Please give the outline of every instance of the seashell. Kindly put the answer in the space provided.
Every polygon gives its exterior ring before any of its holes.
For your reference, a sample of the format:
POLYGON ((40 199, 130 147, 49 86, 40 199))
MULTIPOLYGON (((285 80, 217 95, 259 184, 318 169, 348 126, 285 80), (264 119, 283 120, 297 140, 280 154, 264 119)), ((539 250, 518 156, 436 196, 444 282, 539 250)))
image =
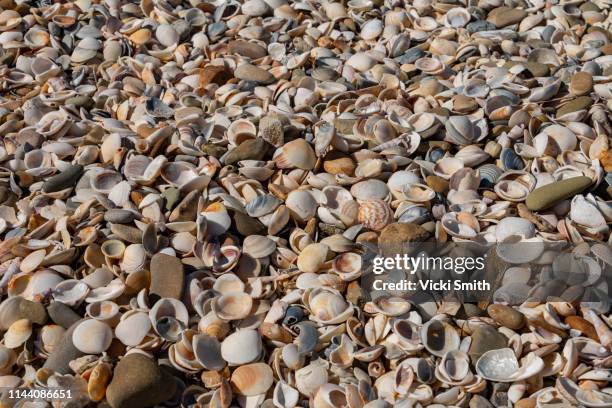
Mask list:
POLYGON ((307 273, 315 273, 321 268, 327 259, 329 248, 324 244, 318 243, 314 243, 305 247, 300 253, 297 259, 297 265, 300 270, 307 273))
POLYGON ((519 237, 522 239, 526 239, 533 238, 536 233, 535 225, 530 221, 526 219, 515 217, 506 217, 499 222, 495 229, 495 235, 498 242, 502 242, 511 237, 519 237))
POLYGON ((578 224, 587 227, 597 229, 606 229, 607 227, 605 218, 594 204, 585 199, 585 197, 581 195, 577 195, 571 200, 570 215, 571 220, 578 224))
POLYGON ((353 314, 353 309, 351 305, 343 299, 343 297, 333 290, 322 287, 319 288, 307 289, 302 298, 304 304, 311 312, 313 321, 323 324, 337 324, 347 320, 353 314))
POLYGON ((426 349, 435 356, 442 357, 449 351, 458 349, 460 341, 460 338, 455 328, 444 322, 439 320, 432 319, 424 325, 422 327, 420 333, 421 340, 426 349))
POLYGON ((444 383, 455 386, 460 385, 464 385, 472 382, 474 377, 470 371, 469 358, 466 352, 458 350, 448 350, 444 355, 440 363, 436 368, 434 376, 444 383))
POLYGON ((99 354, 107 350, 110 346, 113 336, 111 328, 106 324, 100 321, 93 319, 89 319, 83 321, 77 325, 72 334, 72 342, 77 349, 82 352, 88 354, 99 354))
POLYGON ((476 362, 475 368, 478 375, 485 379, 497 382, 511 382, 522 381, 539 373, 544 367, 544 361, 533 352, 528 354, 522 361, 523 365, 520 366, 512 349, 506 348, 501 349, 486 351, 476 362))
POLYGON ((359 205, 358 215, 358 219, 365 227, 376 231, 380 231, 387 225, 393 222, 393 213, 387 203, 381 200, 366 200, 359 205))
POLYGON ((201 334, 193 335, 192 344, 193 352, 198 362, 206 369, 216 371, 223 369, 226 364, 221 357, 221 346, 218 340, 213 337, 201 334))
POLYGON ((305 170, 313 170, 316 161, 316 157, 313 148, 303 139, 297 139, 287 143, 275 152, 273 158, 277 167, 283 169, 290 169, 297 168, 305 170))
POLYGON ((342 280, 347 281, 351 281, 361 276, 362 272, 362 257, 358 254, 348 252, 350 253, 339 254, 333 261, 333 269, 335 273, 339 275, 342 280))
POLYGON ((422 203, 431 201, 435 196, 435 192, 428 186, 423 184, 413 183, 415 184, 406 185, 402 192, 406 200, 417 203, 422 203))
POLYGON ((243 252, 255 258, 263 258, 268 256, 272 254, 276 248, 276 243, 272 240, 266 237, 258 235, 252 235, 245 238, 243 245, 243 252))
POLYGON ((237 368, 232 374, 230 381, 234 389, 239 395, 252 396, 265 393, 273 384, 273 371, 269 366, 263 363, 252 363, 254 364, 243 365, 237 368))
POLYGON ((470 21, 471 17, 468 11, 461 7, 456 7, 449 9, 445 16, 445 25, 450 27, 457 28, 463 27, 470 21))
POLYGON ((136 311, 133 313, 127 313, 123 315, 115 330, 115 335, 121 342, 127 346, 136 346, 141 344, 150 331, 152 326, 149 317, 146 313, 136 311))
POLYGON ((69 306, 78 306, 87 296, 90 290, 87 284, 81 281, 72 279, 60 282, 53 291, 53 298, 57 301, 61 302, 69 306))
POLYGON ((131 244, 124 249, 122 260, 120 264, 122 269, 128 274, 136 272, 144 268, 147 258, 145 250, 142 244, 131 244))
POLYGON ((245 208, 249 216, 254 217, 261 217, 274 211, 281 203, 279 199, 274 196, 270 194, 258 196, 248 202, 245 208))
POLYGON ((377 19, 370 19, 366 23, 362 25, 360 35, 364 40, 369 41, 374 40, 382 34, 384 26, 381 20, 377 19))
POLYGON ((27 319, 19 319, 12 323, 4 335, 4 346, 10 349, 15 349, 19 347, 27 341, 32 334, 32 323, 27 319))
POLYGON ((464 163, 461 159, 455 158, 445 157, 440 160, 434 165, 433 170, 434 174, 444 179, 449 180, 454 173, 464 167, 464 163))
POLYGON ((220 351, 223 358, 229 365, 242 365, 252 363, 259 359, 263 351, 263 347, 260 334, 256 330, 248 329, 242 329, 230 335, 223 340, 220 351))
POLYGON ((101 246, 101 251, 104 256, 113 259, 122 259, 126 248, 125 244, 119 240, 108 240, 103 242, 101 246))
POLYGON ((227 321, 245 319, 251 311, 253 304, 253 300, 248 294, 241 292, 231 292, 214 299, 211 304, 212 310, 220 319, 227 321))
POLYGON ((310 192, 303 190, 298 190, 290 192, 285 201, 285 203, 291 214, 297 221, 302 223, 311 218, 315 215, 317 208, 317 204, 314 198, 310 192))
POLYGON ((415 61, 415 67, 423 72, 427 74, 435 75, 440 74, 446 69, 445 65, 439 60, 434 58, 424 57, 415 61))

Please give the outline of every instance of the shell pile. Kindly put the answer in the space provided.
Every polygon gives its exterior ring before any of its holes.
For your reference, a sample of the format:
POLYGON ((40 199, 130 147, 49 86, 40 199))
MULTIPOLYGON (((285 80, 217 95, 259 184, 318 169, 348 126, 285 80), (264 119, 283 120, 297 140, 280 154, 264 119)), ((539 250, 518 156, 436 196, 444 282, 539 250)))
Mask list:
MULTIPOLYGON (((612 320, 607 293, 611 267, 612 177, 612 46, 610 0, 352 0, 339 2, 320 0, 0 0, 0 363, 1 388, 72 389, 71 400, 54 401, 52 406, 133 408, 157 405, 189 407, 418 407, 423 406, 612 407, 612 320), (478 304, 420 303, 405 296, 373 297, 363 278, 371 274, 365 254, 372 249, 386 256, 403 253, 406 244, 426 241, 454 245, 528 242, 528 251, 497 251, 503 276, 494 298, 478 304), (566 242, 570 248, 560 257, 546 256, 543 243, 566 242), (571 282, 554 278, 575 266, 581 273, 571 282), (533 260, 543 273, 524 267, 533 260), (551 285, 563 296, 547 296, 551 285)), ((20 404, 4 392, 1 406, 20 404)))

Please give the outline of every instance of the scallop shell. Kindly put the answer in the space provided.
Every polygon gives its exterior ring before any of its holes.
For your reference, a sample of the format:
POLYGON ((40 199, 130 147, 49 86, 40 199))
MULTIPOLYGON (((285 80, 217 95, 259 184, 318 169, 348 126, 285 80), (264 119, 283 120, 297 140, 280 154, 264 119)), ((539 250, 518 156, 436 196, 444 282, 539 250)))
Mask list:
POLYGON ((478 375, 485 379, 497 382, 512 382, 521 381, 533 376, 540 372, 544 367, 544 361, 533 352, 528 354, 522 361, 523 366, 520 366, 512 349, 508 348, 491 350, 484 353, 478 360, 475 365, 476 371, 478 375))

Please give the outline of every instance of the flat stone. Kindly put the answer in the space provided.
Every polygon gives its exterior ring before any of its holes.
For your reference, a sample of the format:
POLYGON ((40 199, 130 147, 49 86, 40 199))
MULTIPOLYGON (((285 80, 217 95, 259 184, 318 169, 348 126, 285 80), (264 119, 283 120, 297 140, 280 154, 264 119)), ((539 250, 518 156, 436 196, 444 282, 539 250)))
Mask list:
POLYGON ((506 7, 499 7, 490 11, 488 15, 487 20, 493 24, 498 28, 500 28, 519 23, 521 21, 527 16, 527 12, 521 9, 506 7))
POLYGON ((588 72, 578 72, 572 76, 569 89, 574 94, 579 96, 589 94, 593 88, 593 80, 592 75, 588 72))
POLYGON ((108 222, 124 224, 128 224, 134 221, 136 214, 132 211, 120 209, 112 209, 104 212, 104 220, 108 222))
POLYGON ((258 59, 263 57, 267 55, 267 50, 263 47, 255 43, 250 42, 243 40, 237 40, 229 42, 228 47, 228 53, 241 55, 253 59, 258 59))
POLYGON ((73 372, 68 365, 71 361, 84 355, 82 352, 75 347, 72 341, 73 333, 78 325, 82 322, 78 320, 69 327, 63 335, 58 344, 54 347, 53 351, 44 364, 43 367, 54 371, 61 374, 67 374, 73 372))
POLYGON ((161 369, 154 360, 143 354, 139 353, 132 353, 122 358, 115 368, 112 380, 107 389, 106 396, 108 402, 112 408, 142 408, 157 405, 167 400, 173 396, 176 390, 176 383, 169 374, 161 369))
POLYGON ((231 165, 243 160, 262 160, 266 156, 269 144, 262 138, 256 138, 254 139, 246 140, 227 154, 224 158, 224 164, 231 165))
POLYGON ((580 176, 555 182, 533 190, 528 196, 526 200, 526 204, 529 210, 534 211, 540 211, 551 207, 559 202, 578 194, 592 184, 592 180, 588 177, 584 176, 580 176))
POLYGON ((326 172, 334 175, 339 174, 344 174, 349 176, 353 175, 356 168, 355 162, 348 156, 337 151, 332 151, 325 156, 323 163, 323 167, 326 172))
POLYGON ((499 349, 507 347, 508 339, 502 334, 497 331, 493 326, 488 325, 484 325, 477 328, 472 335, 472 341, 468 353, 473 364, 475 364, 479 357, 487 351, 499 349))
POLYGON ((180 299, 182 295, 184 282, 184 270, 182 262, 177 257, 161 253, 157 253, 151 258, 150 269, 151 274, 150 295, 157 295, 162 298, 169 298, 180 299))
POLYGON ((475 317, 484 315, 484 310, 473 304, 469 303, 465 303, 461 306, 463 306, 463 310, 467 318, 468 317, 475 317))
POLYGON ((559 108, 556 113, 556 117, 558 118, 570 113, 586 109, 593 104, 593 100, 587 96, 582 96, 566 103, 559 108))
POLYGON ((517 330, 523 327, 525 323, 525 316, 520 312, 508 306, 500 304, 491 304, 487 309, 489 316, 502 326, 507 327, 514 330, 517 330))
POLYGON ((31 322, 36 324, 41 325, 45 324, 48 318, 46 310, 43 304, 39 302, 35 302, 24 299, 20 302, 19 307, 19 312, 22 318, 27 318, 31 322))
POLYGON ((71 327, 73 324, 81 319, 81 317, 69 307, 61 302, 52 301, 47 308, 47 312, 49 316, 54 323, 63 327, 67 329, 71 327))
POLYGON ((384 256, 392 256, 398 254, 408 254, 414 251, 417 247, 416 243, 425 241, 430 236, 429 232, 419 225, 412 223, 392 223, 382 230, 378 239, 378 246, 384 256))
POLYGON ((79 165, 74 165, 69 167, 62 172, 51 177, 43 183, 42 188, 43 192, 50 193, 60 191, 74 186, 83 173, 83 166, 79 165))
POLYGON ((243 63, 236 68, 234 72, 234 76, 239 79, 250 81, 252 81, 263 84, 269 84, 275 81, 274 76, 269 72, 261 68, 251 64, 243 63))

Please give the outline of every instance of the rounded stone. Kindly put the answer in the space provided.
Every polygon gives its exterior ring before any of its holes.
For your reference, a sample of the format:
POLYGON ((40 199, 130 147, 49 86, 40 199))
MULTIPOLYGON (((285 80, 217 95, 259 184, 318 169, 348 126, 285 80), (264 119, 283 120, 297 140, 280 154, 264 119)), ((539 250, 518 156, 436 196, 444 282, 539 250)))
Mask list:
POLYGON ((500 304, 492 304, 487 308, 487 312, 489 316, 502 326, 507 327, 514 330, 517 330, 523 327, 525 323, 525 316, 520 312, 508 306, 500 304))
POLYGON ((68 306, 60 302, 52 301, 47 308, 47 312, 49 316, 54 323, 63 327, 67 329, 82 318, 68 306))
POLYGON ((534 408, 537 406, 537 402, 535 398, 523 398, 518 401, 514 404, 514 408, 534 408))
POLYGON ((488 15, 487 20, 498 28, 504 27, 521 22, 527 15, 527 12, 524 10, 516 8, 504 7, 499 7, 490 11, 488 15))
POLYGON ((423 242, 430 237, 429 232, 419 225, 412 223, 392 223, 382 230, 378 239, 378 246, 384 256, 392 256, 398 254, 408 254, 414 251, 418 247, 413 243, 423 242))
POLYGON ((482 20, 478 20, 473 22, 472 22, 467 25, 466 28, 467 31, 472 34, 477 32, 486 31, 492 31, 496 29, 496 25, 488 21, 482 20))
POLYGON ((132 222, 136 218, 136 214, 132 211, 120 209, 112 209, 104 212, 104 220, 108 222, 124 224, 128 224, 132 222))
POLYGON ((42 303, 30 301, 25 299, 20 302, 19 307, 19 311, 22 318, 26 318, 31 322, 36 324, 41 325, 45 324, 48 318, 46 310, 42 303))
POLYGON ((584 176, 580 176, 551 183, 534 190, 527 196, 526 203, 529 210, 534 211, 540 211, 551 207, 561 201, 578 194, 592 184, 592 180, 588 177, 584 176))
POLYGON ((69 366, 70 362, 84 355, 84 353, 77 349, 72 342, 72 337, 75 330, 82 321, 79 320, 69 327, 67 331, 63 335, 58 344, 54 348, 48 359, 44 363, 43 368, 46 368, 61 374, 67 374, 73 371, 69 366))
POLYGON ((69 167, 62 172, 51 177, 43 183, 42 188, 43 192, 49 193, 54 192, 60 191, 74 186, 76 182, 80 177, 83 173, 84 168, 80 165, 74 165, 69 167))
POLYGON ((142 408, 157 405, 165 401, 174 395, 176 388, 176 383, 169 374, 164 371, 158 366, 154 360, 143 354, 139 353, 132 353, 122 358, 115 368, 112 380, 107 389, 106 394, 107 400, 112 408, 142 408))

